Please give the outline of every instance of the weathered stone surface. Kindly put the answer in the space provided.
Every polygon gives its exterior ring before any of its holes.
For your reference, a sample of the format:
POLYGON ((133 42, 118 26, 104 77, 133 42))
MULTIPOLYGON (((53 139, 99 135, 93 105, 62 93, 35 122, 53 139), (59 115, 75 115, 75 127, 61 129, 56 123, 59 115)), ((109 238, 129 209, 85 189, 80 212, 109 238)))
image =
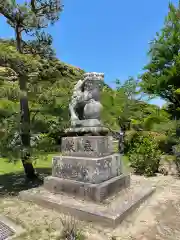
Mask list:
POLYGON ((101 126, 88 126, 84 127, 76 126, 77 127, 72 127, 65 130, 65 134, 68 136, 83 136, 87 134, 91 134, 91 136, 99 136, 99 135, 103 136, 108 134, 109 133, 109 129, 105 127, 101 126))
POLYGON ((57 156, 53 158, 52 171, 52 176, 61 178, 74 180, 84 182, 95 183, 99 183, 121 174, 122 172, 122 161, 119 154, 114 154, 103 157, 95 158, 89 157, 85 157, 63 156, 57 156))
POLYGON ((130 177, 131 176, 122 174, 122 175, 112 178, 99 184, 95 184, 87 183, 76 181, 64 179, 56 177, 52 177, 52 176, 45 178, 44 185, 45 188, 51 192, 58 193, 64 192, 70 194, 74 196, 78 196, 83 199, 95 201, 100 202, 116 192, 120 191, 124 188, 125 188, 129 187, 130 183, 130 177))
POLYGON ((62 138, 61 150, 63 154, 63 155, 74 156, 78 156, 83 157, 81 156, 90 157, 100 157, 109 155, 113 153, 113 144, 112 137, 110 136, 80 136, 78 137, 68 137, 62 138))
POLYGON ((100 118, 100 114, 102 107, 102 106, 99 100, 100 100, 100 88, 104 79, 104 74, 100 73, 86 73, 83 80, 79 80, 75 86, 73 92, 69 106, 69 109, 71 117, 71 125, 74 127, 95 126, 99 126, 101 125, 100 118), (89 121, 84 121, 88 119, 89 121))
MULTIPOLYGON (((73 195, 73 196, 65 194, 57 194, 51 193, 44 188, 38 188, 20 192, 20 199, 27 201, 31 201, 47 208, 53 209, 61 213, 70 215, 81 220, 86 221, 95 222, 101 225, 114 228, 128 216, 136 207, 150 196, 156 189, 151 185, 149 181, 139 181, 139 178, 136 182, 132 177, 132 182, 129 188, 127 188, 105 200, 103 203, 104 204, 91 201, 82 200, 73 195)), ((146 206, 146 203, 143 205, 146 206)))
POLYGON ((97 119, 89 119, 87 120, 73 120, 72 122, 72 126, 81 127, 81 128, 88 127, 92 127, 96 126, 97 127, 102 125, 101 121, 97 119))

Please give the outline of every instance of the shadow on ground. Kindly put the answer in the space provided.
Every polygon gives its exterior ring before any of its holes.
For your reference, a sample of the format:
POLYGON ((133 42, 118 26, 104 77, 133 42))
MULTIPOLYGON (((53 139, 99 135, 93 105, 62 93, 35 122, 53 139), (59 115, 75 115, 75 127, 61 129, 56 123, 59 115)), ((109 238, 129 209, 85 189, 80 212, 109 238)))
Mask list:
POLYGON ((38 180, 30 181, 28 181, 25 177, 24 172, 14 173, 10 173, 2 175, 0 175, 0 197, 6 196, 7 195, 14 196, 18 195, 20 191, 25 190, 32 188, 37 187, 43 184, 43 180, 45 176, 51 175, 51 168, 39 168, 38 167, 37 172, 39 176, 38 180))

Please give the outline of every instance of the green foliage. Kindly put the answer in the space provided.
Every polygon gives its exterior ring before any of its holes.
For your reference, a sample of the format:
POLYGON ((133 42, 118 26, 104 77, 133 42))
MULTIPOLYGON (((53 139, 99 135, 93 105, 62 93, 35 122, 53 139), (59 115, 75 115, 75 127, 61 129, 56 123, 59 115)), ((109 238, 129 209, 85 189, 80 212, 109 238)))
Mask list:
POLYGON ((166 122, 168 121, 161 122, 161 124, 156 125, 155 123, 153 130, 154 131, 155 131, 161 135, 157 136, 158 143, 161 150, 166 153, 172 154, 173 152, 172 153, 173 146, 177 144, 179 141, 179 136, 178 130, 180 126, 179 121, 168 120, 170 121, 166 122))
POLYGON ((157 135, 156 140, 157 142, 160 150, 165 153, 168 154, 172 154, 172 150, 173 146, 177 143, 177 140, 174 138, 170 136, 162 135, 158 136, 157 135))
MULTIPOLYGON (((38 155, 38 151, 55 151, 60 143, 60 139, 63 134, 63 130, 69 126, 69 115, 68 104, 74 84, 81 78, 84 71, 61 62, 56 59, 47 60, 38 56, 35 57, 30 54, 26 55, 19 54, 13 45, 12 46, 7 42, 2 41, 0 44, 0 56, 7 56, 9 62, 14 64, 7 67, 0 68, 0 74, 2 78, 0 86, 0 135, 2 140, 0 144, 0 151, 2 155, 9 156, 9 158, 19 159, 19 155, 21 150, 21 143, 19 133, 19 105, 20 93, 17 76, 21 68, 15 65, 19 58, 23 63, 22 67, 30 74, 27 84, 31 123, 30 129, 31 133, 31 141, 32 145, 30 150, 34 159, 38 155), (15 66, 17 67, 13 69, 9 67, 15 66)), ((137 94, 135 86, 137 86, 135 80, 130 79, 123 85, 119 83, 114 91, 105 84, 102 93, 102 103, 104 107, 102 117, 104 124, 110 128, 119 130, 119 125, 130 120, 130 128, 137 130, 141 129, 159 133, 167 136, 157 141, 161 150, 165 150, 170 151, 174 142, 172 140, 176 133, 176 126, 174 122, 169 120, 169 116, 165 110, 136 99, 137 94)), ((131 146, 131 140, 126 137, 126 152, 128 152, 131 146)), ((136 133, 135 130, 130 132, 136 133)))
MULTIPOLYGON (((39 56, 42 58, 51 60, 56 59, 55 51, 54 50, 52 46, 53 41, 52 36, 47 33, 43 32, 45 31, 38 32, 40 31, 35 31, 33 35, 34 35, 35 38, 32 40, 28 40, 26 41, 22 40, 22 45, 23 53, 26 54, 30 54, 34 56, 39 56)), ((16 41, 13 39, 0 39, 0 43, 4 43, 8 44, 8 45, 16 48, 16 41)))
POLYGON ((167 101, 168 101, 169 105, 168 109, 173 117, 180 117, 179 106, 180 101, 179 90, 180 86, 179 82, 180 74, 180 36, 179 38, 180 30, 180 3, 177 8, 173 4, 169 4, 169 11, 168 15, 165 19, 164 27, 162 29, 158 34, 157 32, 155 39, 151 42, 149 54, 150 58, 150 63, 144 68, 146 71, 141 77, 142 81, 140 85, 143 91, 149 94, 160 97, 167 101))
POLYGON ((102 118, 104 122, 104 124, 108 126, 109 128, 118 130, 120 126, 125 125, 128 127, 130 120, 131 122, 131 118, 137 119, 140 111, 137 111, 138 108, 140 110, 138 103, 140 102, 136 99, 137 93, 138 95, 137 88, 137 82, 134 78, 130 78, 123 83, 125 84, 121 84, 119 80, 116 80, 116 89, 112 89, 106 86, 104 88, 102 92, 102 98, 101 96, 102 103, 104 108, 102 114, 102 118))
POLYGON ((103 107, 102 116, 101 114, 104 123, 106 126, 112 129, 118 129, 117 117, 120 113, 120 111, 118 108, 118 107, 121 103, 121 97, 119 97, 119 102, 117 102, 117 97, 116 92, 115 92, 110 88, 104 87, 102 92, 101 95, 101 99, 103 107))
POLYGON ((27 42, 23 41, 22 45, 23 49, 23 52, 26 54, 31 54, 34 56, 38 55, 42 58, 48 59, 52 60, 55 59, 55 52, 53 48, 52 47, 53 40, 51 35, 46 33, 43 31, 41 32, 37 31, 34 33, 35 39, 26 41, 27 42))
POLYGON ((154 137, 153 137, 149 134, 145 137, 143 134, 138 133, 134 134, 133 139, 131 142, 131 147, 129 152, 128 153, 128 158, 131 165, 134 169, 136 174, 143 174, 147 176, 153 176, 157 171, 158 170, 161 153, 161 152, 158 148, 158 144, 154 137))
POLYGON ((14 46, 8 45, 10 43, 1 41, 0 44, 0 56, 5 61, 0 63, 4 66, 0 68, 0 74, 2 78, 0 86, 0 135, 1 139, 0 146, 0 154, 14 160, 19 159, 22 148, 22 144, 20 139, 19 130, 20 113, 19 109, 20 91, 17 77, 11 78, 12 75, 17 76, 21 70, 31 74, 28 78, 27 86, 31 123, 30 127, 31 139, 31 148, 29 149, 32 154, 33 159, 39 154, 38 151, 53 151, 57 150, 57 144, 58 146, 64 128, 68 127, 69 121, 68 103, 71 95, 73 85, 80 79, 83 72, 82 70, 61 62, 55 59, 51 60, 47 60, 43 59, 38 56, 35 57, 30 54, 23 55, 18 53, 14 46), (22 61, 22 65, 18 67, 18 61, 22 61), (8 66, 7 68, 5 59, 7 59, 8 66))
MULTIPOLYGON (((142 135, 146 137, 149 135, 151 135, 156 141, 158 145, 159 150, 164 153, 172 154, 172 152, 173 146, 177 144, 178 140, 178 139, 175 135, 168 133, 170 134, 166 134, 166 132, 161 130, 160 132, 154 131, 140 131, 131 130, 126 133, 125 140, 125 153, 128 153, 132 147, 133 145, 134 140, 135 142, 134 136, 136 136, 138 132, 142 135)), ((169 131, 170 133, 170 128, 169 131)))
MULTIPOLYGON (((14 146, 18 145, 18 151, 21 155, 21 160, 23 164, 26 176, 29 178, 34 178, 36 177, 34 169, 30 159, 32 153, 31 144, 31 124, 28 93, 28 80, 33 76, 37 77, 42 71, 40 71, 39 61, 34 61, 34 56, 45 58, 53 55, 51 49, 52 39, 50 35, 44 34, 46 33, 41 31, 50 24, 54 24, 58 19, 63 7, 60 0, 38 1, 32 0, 28 3, 26 2, 17 4, 16 1, 0 1, 0 13, 6 18, 7 22, 14 30, 15 35, 16 51, 13 45, 8 46, 7 42, 1 45, 2 50, 0 57, 0 66, 6 67, 10 67, 17 75, 20 92, 19 100, 20 106, 20 113, 18 131, 18 139, 20 136, 20 140, 14 146), (26 45, 22 38, 23 32, 37 38, 26 45), (27 58, 26 53, 30 53, 26 49, 37 50, 27 58), (5 51, 10 47, 14 54, 8 55, 5 51)), ((6 145, 12 145, 11 142, 6 145)))
POLYGON ((58 151, 56 144, 55 139, 49 136, 49 134, 40 134, 38 135, 33 137, 32 139, 31 146, 36 149, 39 155, 39 152, 54 152, 58 151))
POLYGON ((29 54, 27 55, 19 54, 21 53, 17 52, 16 48, 12 46, 10 46, 6 43, 1 43, 0 46, 0 66, 3 67, 8 67, 13 72, 19 76, 26 75, 30 74, 33 75, 33 72, 36 76, 38 73, 38 69, 40 66, 39 62, 40 58, 37 56, 36 58, 29 54))
MULTIPOLYGON (((30 55, 24 55, 17 53, 14 47, 3 41, 0 45, 1 52, 0 55, 8 56, 8 61, 15 63, 18 58, 22 59, 26 72, 27 68, 31 74, 28 80, 28 95, 31 118, 31 133, 34 135, 43 133, 52 135, 56 137, 62 132, 64 128, 68 127, 69 120, 68 105, 73 86, 77 80, 81 78, 83 71, 77 68, 65 64, 55 59, 51 60, 46 60, 30 55)), ((136 93, 135 89, 136 83, 134 80, 130 79, 123 85, 117 85, 117 89, 114 90, 105 85, 102 92, 102 103, 104 107, 102 117, 104 124, 112 129, 119 129, 120 120, 125 121, 131 121, 131 127, 138 124, 145 129, 151 129, 155 124, 154 119, 156 118, 161 119, 156 124, 160 122, 165 119, 169 120, 168 116, 165 116, 165 110, 159 110, 157 107, 135 99, 136 93), (147 128, 147 120, 151 120, 149 125, 147 128)), ((14 108, 10 113, 7 106, 2 107, 1 113, 6 114, 18 114, 20 93, 18 83, 18 79, 14 77, 14 80, 2 81, 0 87, 1 91, 0 92, 1 101, 3 104, 4 99, 8 99, 10 106, 14 108)), ((9 72, 13 72, 14 76, 16 76, 18 69, 13 70, 9 68, 9 72)), ((11 77, 6 72, 6 77, 9 78, 11 77)), ((3 68, 3 73, 7 71, 6 68, 3 68)))
POLYGON ((59 240, 72 240, 70 239, 77 240, 85 240, 85 239, 84 235, 80 232, 73 233, 75 232, 72 231, 64 230, 64 233, 63 231, 62 235, 59 240))
POLYGON ((0 11, 2 15, 7 18, 8 24, 15 29, 20 28, 21 32, 24 31, 27 33, 31 33, 35 30, 39 30, 42 28, 46 28, 49 21, 52 25, 53 24, 59 19, 59 15, 60 13, 63 9, 63 7, 60 1, 39 1, 33 0, 28 3, 26 2, 20 4, 18 3, 12 4, 11 2, 7 1, 1 1, 0 4, 0 11))

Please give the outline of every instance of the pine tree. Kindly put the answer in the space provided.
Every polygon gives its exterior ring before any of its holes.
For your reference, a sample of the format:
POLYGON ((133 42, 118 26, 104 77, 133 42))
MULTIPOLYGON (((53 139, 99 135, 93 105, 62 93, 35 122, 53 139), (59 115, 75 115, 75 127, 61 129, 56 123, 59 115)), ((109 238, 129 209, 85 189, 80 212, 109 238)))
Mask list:
POLYGON ((57 146, 63 133, 64 128, 67 128, 69 123, 68 104, 71 94, 73 86, 77 80, 81 78, 83 72, 76 68, 63 63, 58 60, 47 60, 31 54, 19 54, 15 48, 7 41, 2 41, 0 44, 0 66, 5 66, 0 68, 0 135, 1 139, 0 144, 0 154, 15 161, 19 159, 19 155, 21 148, 18 131, 19 127, 18 120, 19 118, 18 103, 20 96, 20 92, 18 86, 18 73, 23 71, 23 68, 29 76, 28 81, 28 98, 31 117, 31 124, 30 128, 31 132, 31 158, 34 159, 42 153, 57 150, 57 146), (19 61, 22 61, 23 65, 18 68, 17 67, 19 61), (10 68, 16 68, 16 72, 10 68), (5 67, 7 63, 9 67, 5 67))
MULTIPOLYGON (((14 29, 17 50, 20 55, 24 55, 24 52, 22 34, 23 32, 32 36, 36 36, 37 32, 38 32, 45 28, 50 24, 54 24, 59 18, 59 13, 62 11, 63 7, 61 4, 60 0, 43 0, 41 1, 31 0, 30 3, 25 2, 24 4, 16 4, 13 0, 12 2, 0 0, 0 13, 7 19, 7 23, 14 29)), ((34 169, 31 161, 30 160, 30 149, 31 145, 30 141, 31 137, 30 130, 30 116, 29 105, 28 101, 27 88, 29 68, 24 67, 24 62, 20 60, 24 57, 19 57, 19 61, 16 61, 16 63, 10 62, 11 67, 14 71, 18 73, 19 86, 20 90, 20 133, 22 146, 21 153, 21 160, 24 167, 25 173, 27 178, 32 178, 36 177, 34 169), (22 72, 18 70, 22 68, 22 72)), ((2 57, 0 64, 5 65, 9 64, 8 60, 10 60, 8 57, 4 60, 2 57)))

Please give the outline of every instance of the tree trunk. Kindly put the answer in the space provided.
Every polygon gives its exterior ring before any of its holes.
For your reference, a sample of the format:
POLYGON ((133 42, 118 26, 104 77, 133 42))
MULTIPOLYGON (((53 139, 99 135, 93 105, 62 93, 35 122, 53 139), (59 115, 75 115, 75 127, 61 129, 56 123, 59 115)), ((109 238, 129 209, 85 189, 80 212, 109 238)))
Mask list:
MULTIPOLYGON (((20 133, 22 145, 21 159, 24 169, 26 176, 26 177, 31 179, 36 177, 34 168, 31 161, 30 160, 30 136, 31 138, 30 131, 30 114, 28 101, 27 90, 27 76, 23 75, 22 75, 20 76, 19 77, 20 97, 20 112, 21 116, 20 129, 20 133)), ((21 31, 20 27, 16 26, 16 33, 17 51, 21 53, 22 53, 22 45, 21 47, 22 42, 21 31)))
POLYGON ((22 150, 21 159, 24 169, 25 173, 27 178, 31 178, 30 179, 35 177, 35 171, 33 167, 32 163, 30 160, 30 136, 31 138, 30 131, 30 114, 28 100, 26 88, 27 78, 26 76, 20 76, 19 79, 19 84, 21 93, 20 100, 20 110, 21 116, 20 131, 22 146, 22 150))

